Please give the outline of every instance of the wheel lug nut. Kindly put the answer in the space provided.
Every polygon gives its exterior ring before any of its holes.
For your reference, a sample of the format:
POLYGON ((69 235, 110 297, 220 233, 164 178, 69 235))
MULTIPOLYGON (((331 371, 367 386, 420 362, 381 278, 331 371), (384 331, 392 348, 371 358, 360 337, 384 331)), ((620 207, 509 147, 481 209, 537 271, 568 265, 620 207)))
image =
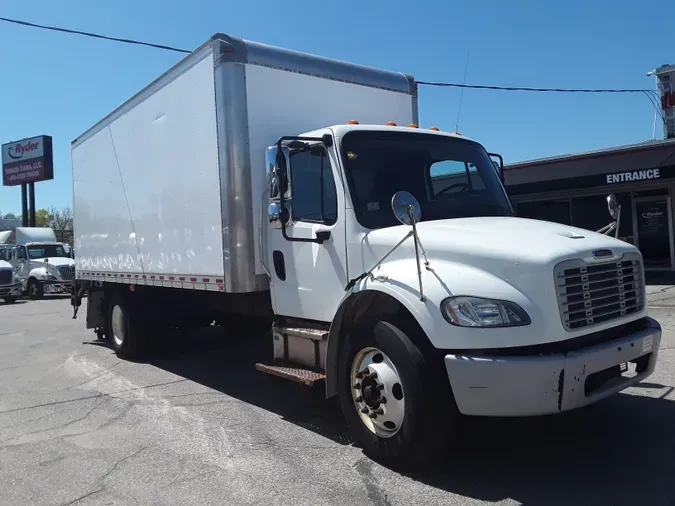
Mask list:
POLYGON ((374 379, 377 378, 377 374, 374 370, 370 375, 370 377, 374 379))
POLYGON ((366 414, 370 411, 369 410, 367 407, 365 407, 361 409, 360 412, 366 414))
POLYGON ((355 376, 356 376, 357 379, 362 379, 364 375, 362 372, 357 372, 355 376))
POLYGON ((382 384, 378 384, 378 389, 380 390, 384 390, 385 386, 382 384))
POLYGON ((378 415, 374 413, 372 413, 368 416, 372 419, 376 419, 378 415))
POLYGON ((353 385, 353 389, 359 390, 361 388, 361 384, 359 383, 357 383, 353 385))
POLYGON ((379 408, 375 410, 372 412, 376 415, 380 415, 384 413, 383 409, 379 408))
POLYGON ((387 402, 387 401, 386 397, 381 397, 380 402, 382 404, 386 404, 387 402))
POLYGON ((363 397, 361 396, 359 396, 355 398, 356 403, 357 402, 361 402, 363 401, 363 397))

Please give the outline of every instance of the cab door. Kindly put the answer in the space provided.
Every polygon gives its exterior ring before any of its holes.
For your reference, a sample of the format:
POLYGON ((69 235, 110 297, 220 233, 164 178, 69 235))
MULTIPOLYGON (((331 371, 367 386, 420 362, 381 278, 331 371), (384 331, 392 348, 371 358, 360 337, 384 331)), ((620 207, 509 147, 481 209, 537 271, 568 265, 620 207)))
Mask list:
POLYGON ((275 169, 276 148, 268 148, 267 165, 271 171, 266 246, 273 307, 277 315, 327 322, 331 322, 343 297, 347 279, 345 225, 345 197, 333 150, 318 142, 311 142, 305 146, 284 150, 286 163, 284 170, 287 183, 282 206, 279 181, 275 169))

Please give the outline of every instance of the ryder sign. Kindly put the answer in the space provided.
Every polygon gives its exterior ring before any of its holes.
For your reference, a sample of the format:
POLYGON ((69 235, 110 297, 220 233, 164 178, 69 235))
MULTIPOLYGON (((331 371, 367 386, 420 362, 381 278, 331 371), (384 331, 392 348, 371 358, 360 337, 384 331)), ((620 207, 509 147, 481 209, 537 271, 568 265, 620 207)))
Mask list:
POLYGON ((53 179, 52 137, 48 136, 38 136, 9 143, 2 145, 2 177, 4 186, 13 186, 21 184, 53 179))

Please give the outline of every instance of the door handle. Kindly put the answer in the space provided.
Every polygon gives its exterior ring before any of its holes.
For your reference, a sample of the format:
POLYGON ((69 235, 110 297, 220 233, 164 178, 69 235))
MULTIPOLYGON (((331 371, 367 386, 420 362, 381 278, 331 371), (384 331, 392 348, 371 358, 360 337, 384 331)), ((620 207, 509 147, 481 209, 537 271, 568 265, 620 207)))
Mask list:
POLYGON ((331 235, 331 234, 330 230, 318 230, 320 231, 316 231, 315 235, 318 243, 320 244, 329 239, 330 239, 331 235))

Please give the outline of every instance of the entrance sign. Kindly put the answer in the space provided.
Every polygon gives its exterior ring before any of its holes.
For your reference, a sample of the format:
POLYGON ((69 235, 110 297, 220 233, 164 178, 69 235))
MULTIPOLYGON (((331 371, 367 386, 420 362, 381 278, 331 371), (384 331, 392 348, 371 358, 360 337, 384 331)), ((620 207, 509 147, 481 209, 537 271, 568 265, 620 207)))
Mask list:
POLYGON ((660 179, 660 168, 651 169, 623 172, 605 175, 607 184, 622 183, 627 182, 660 179))

